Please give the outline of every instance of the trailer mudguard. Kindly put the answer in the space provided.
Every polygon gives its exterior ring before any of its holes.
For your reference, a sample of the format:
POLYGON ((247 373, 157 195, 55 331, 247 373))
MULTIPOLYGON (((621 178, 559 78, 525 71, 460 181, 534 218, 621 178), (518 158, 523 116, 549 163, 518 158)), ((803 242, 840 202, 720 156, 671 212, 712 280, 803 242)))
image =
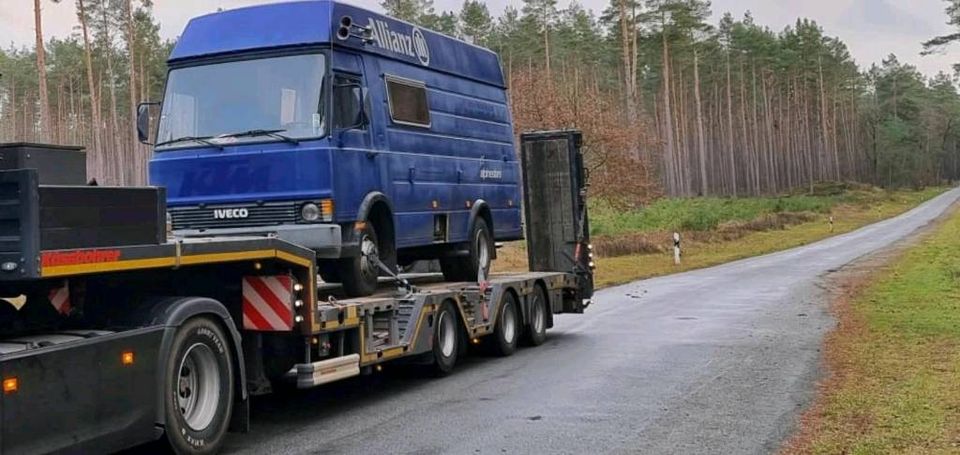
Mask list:
MULTIPOLYGON (((220 320, 233 342, 234 352, 235 390, 240 391, 235 398, 234 412, 230 425, 230 431, 243 432, 249 431, 249 404, 240 334, 229 312, 224 305, 213 299, 202 297, 169 297, 148 302, 147 311, 142 312, 145 324, 164 326, 164 332, 158 356, 157 371, 159 375, 163 375, 166 360, 169 355, 176 331, 184 322, 193 317, 203 315, 213 315, 220 320)), ((165 402, 162 394, 158 394, 156 420, 158 437, 162 434, 165 411, 165 402)))

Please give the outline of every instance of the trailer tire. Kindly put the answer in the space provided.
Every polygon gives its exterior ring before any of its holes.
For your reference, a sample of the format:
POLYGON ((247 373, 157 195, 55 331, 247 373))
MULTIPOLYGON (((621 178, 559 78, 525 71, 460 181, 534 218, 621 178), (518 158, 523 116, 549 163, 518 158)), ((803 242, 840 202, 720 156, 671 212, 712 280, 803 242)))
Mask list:
POLYGON ((493 350, 495 354, 503 357, 511 355, 516 351, 518 341, 522 326, 519 315, 519 310, 516 297, 512 292, 506 292, 503 297, 503 302, 496 320, 496 324, 493 336, 490 340, 493 350))
POLYGON ((548 323, 548 316, 546 292, 542 286, 536 285, 533 293, 530 297, 529 314, 529 323, 525 332, 524 340, 526 345, 533 346, 538 346, 544 343, 546 339, 546 330, 548 323))
POLYGON ((230 421, 234 399, 234 372, 231 360, 231 344, 219 325, 209 318, 197 317, 187 321, 177 329, 166 364, 163 388, 166 438, 172 450, 179 454, 212 454, 218 452, 224 440, 230 421))
POLYGON ((445 280, 455 282, 461 281, 472 282, 477 282, 488 277, 495 248, 490 228, 486 220, 478 216, 471 227, 467 246, 468 254, 462 257, 446 257, 439 260, 445 280))
POLYGON ((448 301, 443 303, 435 316, 434 329, 432 341, 433 365, 433 372, 435 376, 443 377, 450 374, 455 366, 461 346, 460 334, 461 330, 455 307, 448 301))

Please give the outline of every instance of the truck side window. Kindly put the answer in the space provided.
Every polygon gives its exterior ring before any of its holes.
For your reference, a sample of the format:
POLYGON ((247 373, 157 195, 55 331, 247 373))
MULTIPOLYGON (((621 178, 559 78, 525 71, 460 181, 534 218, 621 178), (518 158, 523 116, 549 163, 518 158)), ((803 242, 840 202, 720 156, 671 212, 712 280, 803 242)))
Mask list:
POLYGON ((357 77, 338 74, 334 76, 333 97, 333 127, 339 129, 366 129, 368 108, 361 109, 361 103, 365 104, 366 91, 362 86, 361 80, 357 77))
POLYGON ((391 76, 385 76, 391 118, 395 123, 426 128, 430 128, 430 113, 425 83, 391 76))

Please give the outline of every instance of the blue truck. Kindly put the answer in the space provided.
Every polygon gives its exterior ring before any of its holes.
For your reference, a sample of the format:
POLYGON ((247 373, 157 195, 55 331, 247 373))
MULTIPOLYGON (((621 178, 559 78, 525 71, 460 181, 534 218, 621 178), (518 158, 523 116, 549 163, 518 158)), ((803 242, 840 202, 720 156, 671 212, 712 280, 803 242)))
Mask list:
POLYGON ((514 133, 504 78, 497 55, 486 49, 348 4, 322 0, 263 5, 215 13, 191 20, 172 51, 153 157, 149 165, 150 185, 166 187, 170 220, 176 234, 186 237, 267 234, 315 250, 324 280, 341 282, 348 296, 364 296, 375 292, 378 276, 420 259, 438 259, 447 281, 477 281, 486 276, 496 252, 493 242, 522 239, 520 172, 514 148, 514 133))

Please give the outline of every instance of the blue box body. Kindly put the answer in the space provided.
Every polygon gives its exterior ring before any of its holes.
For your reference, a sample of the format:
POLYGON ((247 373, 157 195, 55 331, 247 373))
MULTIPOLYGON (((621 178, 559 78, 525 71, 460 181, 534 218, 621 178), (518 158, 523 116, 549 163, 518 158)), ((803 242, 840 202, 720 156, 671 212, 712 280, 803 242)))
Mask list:
POLYGON ((326 54, 327 78, 334 72, 360 76, 369 101, 369 126, 364 130, 338 131, 295 145, 265 137, 263 141, 223 144, 222 149, 196 144, 154 154, 149 166, 150 184, 167 187, 168 207, 240 206, 275 201, 296 201, 332 198, 335 202, 334 223, 345 226, 363 220, 362 205, 374 193, 386 198, 394 216, 396 246, 402 249, 436 244, 434 217, 447 214, 448 243, 467 241, 471 221, 481 206, 489 208, 496 240, 522 239, 520 206, 519 167, 514 148, 514 134, 503 74, 496 53, 358 7, 330 1, 304 1, 242 8, 195 18, 189 23, 169 58, 171 69, 209 63, 218 59, 314 51, 326 54), (413 127, 391 121, 385 79, 387 75, 425 83, 431 119, 429 128, 413 127), (370 43, 356 37, 341 40, 336 34, 342 17, 349 16, 356 25, 370 26, 377 39, 370 43))

